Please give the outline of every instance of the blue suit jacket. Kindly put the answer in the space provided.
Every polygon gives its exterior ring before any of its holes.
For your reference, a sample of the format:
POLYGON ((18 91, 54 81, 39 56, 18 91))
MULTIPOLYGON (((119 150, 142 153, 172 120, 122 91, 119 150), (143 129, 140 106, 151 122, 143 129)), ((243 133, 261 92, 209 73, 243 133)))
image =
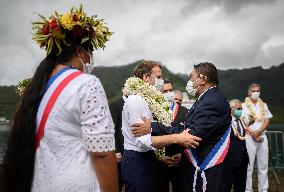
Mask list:
POLYGON ((196 150, 199 162, 202 162, 211 150, 217 143, 221 138, 229 127, 231 123, 231 116, 230 107, 228 102, 225 96, 216 88, 212 88, 205 92, 198 101, 195 102, 187 114, 184 122, 184 126, 167 127, 161 124, 157 123, 152 123, 152 135, 162 135, 167 134, 178 133, 182 131, 186 128, 189 128, 191 134, 202 138, 203 141, 199 145, 196 150))

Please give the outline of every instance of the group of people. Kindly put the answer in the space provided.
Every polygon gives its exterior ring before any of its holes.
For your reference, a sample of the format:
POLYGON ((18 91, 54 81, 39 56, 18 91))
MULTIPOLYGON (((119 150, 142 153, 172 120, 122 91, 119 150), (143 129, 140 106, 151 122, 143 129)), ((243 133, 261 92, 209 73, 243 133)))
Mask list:
POLYGON ((4 177, 5 191, 14 192, 76 191, 117 192, 124 186, 126 192, 169 192, 169 181, 174 192, 183 192, 198 191, 217 192, 235 191, 252 191, 251 183, 254 160, 257 155, 259 183, 259 191, 267 191, 268 147, 265 132, 272 116, 266 104, 259 98, 260 84, 249 85, 248 96, 243 103, 235 99, 229 103, 226 98, 218 89, 219 79, 216 67, 211 63, 206 62, 197 64, 189 74, 189 80, 186 86, 187 92, 197 100, 189 110, 182 106, 182 93, 174 89, 174 85, 168 80, 163 80, 162 65, 155 61, 144 60, 135 67, 132 77, 128 78, 122 88, 123 97, 109 105, 100 80, 91 74, 93 67, 93 50, 103 47, 111 34, 103 22, 95 17, 88 17, 81 7, 61 15, 57 13, 48 18, 33 24, 36 31, 33 38, 41 47, 45 48, 47 55, 38 67, 31 81, 25 89, 15 113, 7 150, 4 160, 4 177))
POLYGON ((252 191, 252 173, 254 166, 255 157, 257 156, 258 177, 258 191, 268 191, 268 145, 265 132, 269 124, 269 119, 273 117, 267 106, 260 98, 260 85, 255 83, 249 85, 248 92, 248 96, 243 104, 239 99, 233 99, 228 103, 224 97, 217 89, 218 81, 217 71, 214 65, 209 63, 202 63, 195 65, 193 70, 190 75, 190 79, 187 88, 187 92, 198 99, 189 110, 182 106, 182 92, 175 90, 173 84, 169 80, 162 80, 162 69, 159 63, 152 61, 145 61, 135 68, 134 73, 148 65, 149 69, 145 72, 156 81, 151 82, 160 91, 170 104, 170 109, 173 114, 173 118, 171 126, 167 127, 158 123, 152 122, 154 118, 142 119, 147 116, 146 112, 139 112, 138 100, 132 100, 131 103, 135 103, 134 109, 130 112, 124 108, 125 102, 129 102, 127 92, 122 91, 123 95, 121 99, 115 101, 110 104, 110 109, 115 125, 117 152, 119 167, 120 189, 125 186, 126 191, 158 191, 165 192, 169 191, 169 182, 174 192, 198 190, 196 191, 203 191, 202 177, 197 175, 196 180, 194 178, 195 170, 192 160, 188 161, 187 153, 183 153, 188 146, 172 144, 161 149, 153 149, 153 143, 146 151, 140 144, 135 147, 129 147, 129 134, 135 143, 135 140, 145 136, 152 137, 156 135, 169 135, 180 132, 189 127, 189 132, 203 139, 196 142, 200 143, 195 152, 198 162, 204 161, 212 150, 224 136, 224 133, 229 126, 230 132, 230 143, 224 152, 223 161, 205 172, 206 178, 206 191, 234 191, 238 192, 245 191, 252 191), (127 117, 135 116, 138 112, 140 119, 135 121, 143 121, 146 123, 136 123, 128 121, 127 117), (206 101, 206 95, 213 91, 208 98, 207 104, 206 101), (189 118, 196 116, 196 119, 190 121, 189 118), (150 153, 153 158, 148 158, 150 153), (203 100, 205 106, 201 105, 203 100), (121 123, 125 121, 127 125, 121 123), (196 182, 196 187, 192 184, 196 182), (199 99, 201 103, 198 105, 199 99))

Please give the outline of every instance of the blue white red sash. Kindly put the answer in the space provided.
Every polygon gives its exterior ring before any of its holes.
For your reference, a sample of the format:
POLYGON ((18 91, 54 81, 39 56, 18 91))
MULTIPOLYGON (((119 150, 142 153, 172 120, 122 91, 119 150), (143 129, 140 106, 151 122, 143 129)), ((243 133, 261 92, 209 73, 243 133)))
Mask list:
POLYGON ((230 139, 231 127, 228 128, 228 129, 221 139, 214 147, 204 160, 202 164, 199 164, 196 154, 196 150, 194 149, 189 148, 185 150, 185 153, 188 159, 193 165, 196 168, 194 176, 193 189, 193 191, 196 191, 195 187, 196 187, 197 174, 199 170, 201 172, 201 176, 203 180, 203 192, 207 191, 206 190, 207 180, 206 181, 205 170, 206 170, 217 165, 222 163, 225 158, 229 148, 230 143, 230 139))
POLYGON ((179 107, 179 105, 174 103, 173 101, 170 107, 170 109, 173 113, 173 122, 175 120, 179 107))
POLYGON ((48 81, 46 91, 40 103, 37 114, 36 124, 37 128, 36 143, 36 149, 38 148, 40 141, 42 138, 44 134, 44 129, 49 115, 52 110, 53 107, 64 88, 75 78, 81 74, 83 74, 79 71, 68 67, 61 70, 57 73, 48 81))

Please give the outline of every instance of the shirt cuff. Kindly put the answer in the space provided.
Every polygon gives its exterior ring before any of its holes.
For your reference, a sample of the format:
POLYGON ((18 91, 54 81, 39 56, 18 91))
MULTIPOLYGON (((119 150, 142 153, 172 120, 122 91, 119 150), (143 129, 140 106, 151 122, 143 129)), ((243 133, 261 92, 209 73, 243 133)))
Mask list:
POLYGON ((139 147, 139 148, 143 149, 156 150, 154 149, 156 148, 152 147, 152 143, 151 134, 149 134, 139 137, 138 136, 135 142, 139 147))

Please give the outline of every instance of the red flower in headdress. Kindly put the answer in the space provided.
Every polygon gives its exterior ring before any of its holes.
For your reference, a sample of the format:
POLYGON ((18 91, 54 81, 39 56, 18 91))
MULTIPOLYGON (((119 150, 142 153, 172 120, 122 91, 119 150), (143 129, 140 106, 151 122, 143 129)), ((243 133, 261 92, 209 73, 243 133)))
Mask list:
POLYGON ((49 24, 45 24, 42 29, 42 33, 45 35, 48 35, 50 31, 50 28, 49 24))
POLYGON ((76 15, 78 14, 74 14, 72 17, 73 21, 75 22, 79 21, 79 17, 76 15))
POLYGON ((59 28, 59 26, 57 24, 57 19, 55 18, 53 18, 49 24, 50 28, 50 29, 54 30, 58 30, 59 28))

